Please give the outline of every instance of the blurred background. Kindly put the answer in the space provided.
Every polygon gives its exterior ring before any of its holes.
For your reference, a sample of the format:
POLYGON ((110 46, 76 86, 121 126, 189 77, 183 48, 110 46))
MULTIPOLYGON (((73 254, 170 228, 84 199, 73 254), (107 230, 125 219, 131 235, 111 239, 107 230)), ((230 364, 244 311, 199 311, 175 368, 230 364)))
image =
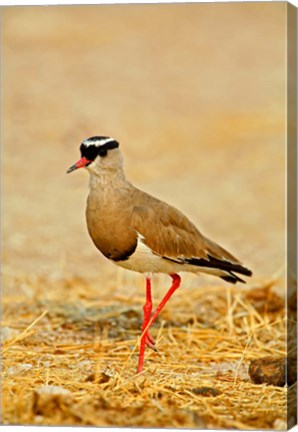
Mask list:
POLYGON ((79 158, 79 146, 82 139, 95 135, 107 135, 119 140, 124 154, 127 177, 137 186, 179 208, 208 236, 228 249, 254 271, 255 280, 267 279, 283 269, 285 258, 285 173, 286 2, 250 3, 219 3, 27 7, 7 7, 2 9, 2 61, 3 225, 3 271, 10 275, 38 274, 53 277, 77 276, 102 280, 115 276, 116 268, 98 253, 88 236, 85 220, 85 203, 88 191, 88 173, 82 170, 69 175, 65 174, 67 168, 79 158))

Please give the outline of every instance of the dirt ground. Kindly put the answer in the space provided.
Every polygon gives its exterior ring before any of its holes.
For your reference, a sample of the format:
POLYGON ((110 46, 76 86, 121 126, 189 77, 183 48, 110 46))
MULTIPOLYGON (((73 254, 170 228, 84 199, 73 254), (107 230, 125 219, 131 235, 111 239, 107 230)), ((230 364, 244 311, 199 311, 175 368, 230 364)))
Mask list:
MULTIPOLYGON (((2 367, 2 421, 6 424, 99 425, 247 429, 286 428, 286 388, 252 384, 247 372, 250 360, 267 355, 280 356, 285 354, 285 314, 283 302, 285 285, 285 76, 286 2, 271 3, 138 5, 2 8, 2 193, 2 270, 2 339, 4 345, 2 367), (99 255, 87 234, 84 211, 89 178, 83 170, 67 176, 65 170, 78 159, 80 140, 93 135, 109 135, 120 141, 124 155, 127 176, 134 184, 178 207, 208 236, 234 253, 255 274, 246 286, 232 287, 214 278, 183 274, 182 285, 155 324, 153 333, 157 338, 159 353, 147 352, 144 374, 135 375, 144 297, 144 276, 119 269, 99 255), (55 396, 45 396, 43 386, 57 386, 55 396), (202 394, 202 387, 211 387, 208 394, 202 394)), ((154 300, 156 304, 169 286, 170 278, 156 274, 153 281, 154 300)))

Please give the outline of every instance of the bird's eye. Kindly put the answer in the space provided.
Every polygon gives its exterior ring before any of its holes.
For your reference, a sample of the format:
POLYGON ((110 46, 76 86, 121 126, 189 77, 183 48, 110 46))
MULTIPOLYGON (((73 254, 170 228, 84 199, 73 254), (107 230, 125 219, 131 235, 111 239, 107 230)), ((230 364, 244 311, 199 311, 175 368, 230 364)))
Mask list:
POLYGON ((98 154, 100 157, 105 157, 107 155, 108 151, 107 149, 103 148, 102 149, 100 148, 99 147, 98 154))

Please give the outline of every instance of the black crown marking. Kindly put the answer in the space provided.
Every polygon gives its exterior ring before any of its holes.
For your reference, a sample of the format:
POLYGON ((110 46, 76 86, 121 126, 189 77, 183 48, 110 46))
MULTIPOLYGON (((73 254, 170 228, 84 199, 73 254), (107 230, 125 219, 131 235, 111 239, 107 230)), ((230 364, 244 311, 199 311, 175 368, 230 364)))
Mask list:
POLYGON ((119 147, 119 143, 112 138, 100 136, 94 136, 83 141, 80 147, 81 156, 91 161, 95 160, 96 156, 104 157, 108 155, 108 151, 119 147))

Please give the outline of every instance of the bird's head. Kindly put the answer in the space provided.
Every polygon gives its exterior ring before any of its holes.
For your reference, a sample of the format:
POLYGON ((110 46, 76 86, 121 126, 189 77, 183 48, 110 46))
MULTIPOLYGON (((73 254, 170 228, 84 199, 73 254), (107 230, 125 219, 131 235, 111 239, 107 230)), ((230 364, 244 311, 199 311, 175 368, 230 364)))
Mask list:
MULTIPOLYGON (((100 136, 96 136, 83 140, 80 146, 81 158, 67 170, 67 174, 79 168, 87 168, 90 173, 100 171, 104 165, 109 166, 117 165, 115 158, 116 154, 115 149, 118 149, 119 143, 114 139, 110 137, 100 136)), ((116 159, 122 158, 119 155, 119 151, 118 150, 116 159)))

